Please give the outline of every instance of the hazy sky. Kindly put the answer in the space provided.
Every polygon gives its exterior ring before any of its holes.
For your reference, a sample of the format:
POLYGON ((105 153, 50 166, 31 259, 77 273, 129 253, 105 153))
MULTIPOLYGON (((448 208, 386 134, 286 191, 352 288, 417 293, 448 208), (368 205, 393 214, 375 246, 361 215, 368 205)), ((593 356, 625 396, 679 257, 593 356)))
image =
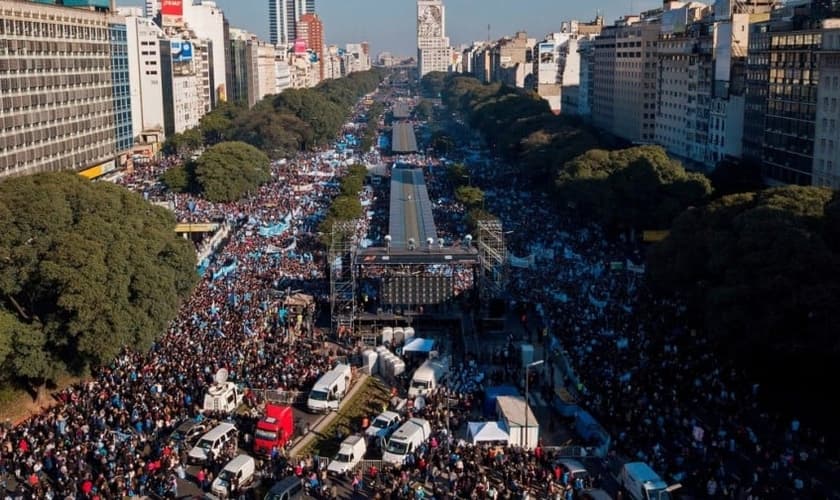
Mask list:
MULTIPOLYGON (((660 0, 443 0, 446 7, 446 32, 453 45, 486 39, 489 23, 491 39, 513 34, 519 30, 526 30, 531 37, 539 38, 550 32, 559 31, 561 21, 573 19, 588 21, 594 18, 596 10, 600 10, 610 25, 618 16, 661 6, 660 0)), ((342 45, 349 42, 370 41, 374 55, 384 50, 407 56, 416 54, 416 2, 412 0, 316 0, 316 11, 324 22, 325 41, 329 44, 342 45)), ((232 26, 248 30, 268 40, 268 0, 216 0, 217 5, 223 9, 232 26)), ((117 5, 142 5, 144 0, 117 0, 117 5)))

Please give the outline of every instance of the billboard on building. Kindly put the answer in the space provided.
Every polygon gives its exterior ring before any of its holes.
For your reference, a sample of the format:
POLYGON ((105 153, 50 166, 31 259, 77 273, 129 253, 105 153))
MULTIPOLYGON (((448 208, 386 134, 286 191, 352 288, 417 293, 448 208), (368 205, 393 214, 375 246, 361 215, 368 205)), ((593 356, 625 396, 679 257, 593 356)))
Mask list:
POLYGON ((183 16, 183 0, 161 0, 161 14, 165 16, 174 16, 179 17, 183 16))
POLYGON ((539 60, 540 64, 553 64, 555 61, 555 45, 552 43, 539 43, 539 60))
POLYGON ((171 53, 173 62, 184 62, 191 61, 193 57, 193 46, 191 41, 173 40, 171 42, 171 53))
POLYGON ((172 69, 174 76, 188 76, 194 74, 193 53, 193 45, 191 41, 175 40, 171 40, 170 45, 171 49, 172 69))

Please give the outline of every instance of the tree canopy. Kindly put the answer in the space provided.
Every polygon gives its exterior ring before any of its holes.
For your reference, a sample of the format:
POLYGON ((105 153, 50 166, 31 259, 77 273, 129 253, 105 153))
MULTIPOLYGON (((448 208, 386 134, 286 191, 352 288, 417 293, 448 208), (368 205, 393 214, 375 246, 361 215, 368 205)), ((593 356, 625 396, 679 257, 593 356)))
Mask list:
POLYGON ((367 174, 366 166, 357 164, 350 167, 348 171, 342 178, 340 182, 340 194, 332 202, 326 216, 319 225, 319 230, 322 234, 321 240, 324 244, 329 245, 333 225, 338 221, 347 221, 360 218, 363 214, 363 209, 360 199, 359 194, 363 187, 364 181, 367 174))
POLYGON ((0 183, 0 295, 0 363, 7 377, 39 388, 62 372, 80 373, 88 367, 110 361, 124 345, 146 350, 176 314, 180 299, 188 294, 197 280, 194 251, 189 243, 175 235, 175 217, 167 210, 150 204, 137 194, 109 183, 93 183, 73 173, 49 173, 10 179, 0 183))
POLYGON ((192 167, 194 174, 195 184, 206 199, 216 202, 228 202, 237 200, 247 193, 253 192, 261 185, 269 181, 271 177, 269 165, 271 161, 263 152, 251 145, 241 142, 224 142, 212 146, 197 159, 192 167))
POLYGON ((821 371, 818 380, 829 370, 835 377, 840 359, 840 337, 837 330, 836 307, 840 300, 840 241, 837 237, 840 226, 840 201, 837 194, 822 188, 790 186, 756 192, 725 196, 704 207, 688 210, 677 218, 668 237, 653 247, 648 258, 648 269, 652 283, 666 293, 686 293, 707 332, 733 353, 742 353, 741 362, 757 366, 766 376, 786 362, 801 366, 802 370, 785 370, 782 385, 803 388, 814 385, 808 374, 821 371))
POLYGON ((331 140, 338 134, 354 103, 362 96, 375 90, 384 75, 378 69, 350 74, 343 78, 324 81, 314 88, 300 89, 289 89, 277 95, 269 95, 250 109, 239 103, 224 103, 202 117, 199 126, 168 137, 163 150, 168 154, 178 154, 182 155, 226 141, 242 141, 260 149, 272 159, 277 159, 290 156, 299 151, 321 145, 331 140))
POLYGON ((707 178, 700 174, 687 172, 679 162, 670 158, 660 146, 641 146, 617 151, 591 150, 566 163, 556 178, 559 199, 580 211, 589 214, 607 227, 622 229, 656 229, 669 227, 674 218, 685 209, 705 202, 711 191, 711 186, 707 178))
POLYGON ((442 100, 448 108, 463 115, 470 126, 480 134, 492 150, 510 162, 516 169, 517 178, 535 187, 544 188, 546 177, 553 178, 566 162, 592 148, 608 146, 618 142, 594 131, 575 118, 563 115, 555 116, 545 101, 536 93, 499 84, 483 84, 475 78, 431 73, 425 76, 422 83, 430 92, 439 88, 442 100))

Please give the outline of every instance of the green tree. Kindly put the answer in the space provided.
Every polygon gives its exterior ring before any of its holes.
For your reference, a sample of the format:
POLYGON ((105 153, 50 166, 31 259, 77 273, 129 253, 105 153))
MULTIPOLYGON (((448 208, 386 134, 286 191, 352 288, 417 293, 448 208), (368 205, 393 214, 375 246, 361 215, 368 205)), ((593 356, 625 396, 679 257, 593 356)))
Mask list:
POLYGON ((446 175, 450 183, 456 187, 468 184, 470 179, 469 173, 465 165, 458 163, 452 163, 447 166, 446 175))
POLYGON ((40 387, 65 370, 80 374, 89 366, 108 362, 124 346, 145 349, 175 315, 180 299, 188 293, 196 281, 194 249, 174 233, 175 219, 169 211, 146 202, 138 195, 110 183, 92 183, 74 173, 50 173, 10 179, 0 184, 0 275, 0 309, 6 337, 12 339, 13 353, 6 358, 7 375, 32 387, 40 387))
POLYGON ((479 188, 471 186, 461 186, 455 189, 455 196, 458 201, 463 204, 469 209, 475 209, 483 206, 485 197, 484 192, 479 188))
POLYGON ((215 202, 225 202, 236 201, 244 195, 255 191, 261 185, 270 180, 269 158, 257 148, 242 142, 224 142, 213 146, 204 152, 195 162, 195 177, 196 183, 205 198, 215 202))
POLYGON ((559 199, 613 229, 636 229, 667 228, 678 214, 685 208, 702 204, 711 193, 711 186, 708 180, 700 174, 686 172, 679 162, 670 158, 660 146, 642 146, 617 151, 591 150, 567 163, 559 173, 556 180, 559 199))
POLYGON ((231 140, 232 126, 235 119, 246 110, 238 103, 224 102, 210 112, 204 115, 200 120, 199 125, 199 129, 202 135, 204 144, 210 146, 227 140, 231 140))
POLYGON ((185 156, 203 147, 204 143, 204 138, 201 132, 198 128, 192 128, 180 133, 176 133, 168 137, 164 143, 163 148, 163 152, 168 155, 178 155, 185 156))
POLYGON ((183 165, 178 166, 167 169, 161 176, 161 180, 166 187, 172 192, 179 193, 187 191, 191 184, 191 174, 187 167, 183 165))
POLYGON ((837 334, 836 308, 840 300, 840 253, 831 241, 830 228, 835 194, 825 188, 789 186, 756 192, 729 195, 713 201, 706 206, 688 210, 677 218, 667 238, 653 247, 648 258, 648 271, 651 284, 667 295, 676 293, 689 298, 690 307, 711 341, 709 346, 726 352, 761 381, 777 381, 773 388, 795 388, 799 396, 785 392, 786 396, 796 397, 796 404, 814 404, 823 380, 836 378, 840 351, 840 338, 837 334), (780 366, 798 366, 797 370, 780 370, 780 366), (783 382, 772 374, 782 372, 783 382))
POLYGON ((433 116, 434 110, 434 106, 431 101, 426 99, 422 99, 415 107, 413 111, 416 119, 424 121, 431 119, 433 116))

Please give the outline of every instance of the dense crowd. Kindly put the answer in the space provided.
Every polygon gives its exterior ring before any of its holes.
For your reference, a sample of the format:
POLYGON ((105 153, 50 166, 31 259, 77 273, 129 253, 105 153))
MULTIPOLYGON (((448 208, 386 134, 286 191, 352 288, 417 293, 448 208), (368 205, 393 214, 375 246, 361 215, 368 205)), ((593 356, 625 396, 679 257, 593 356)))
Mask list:
MULTIPOLYGON (((10 498, 63 498, 106 499, 140 495, 177 497, 179 480, 185 478, 185 448, 166 439, 185 419, 222 417, 203 410, 203 397, 221 368, 246 392, 246 400, 253 403, 262 391, 303 391, 335 363, 335 352, 324 351, 311 313, 302 321, 290 321, 283 306, 284 290, 294 288, 322 299, 327 293, 322 249, 313 233, 338 189, 337 177, 343 174, 349 161, 339 161, 333 152, 314 152, 271 164, 272 181, 237 203, 213 204, 189 194, 167 193, 157 180, 163 171, 178 163, 174 158, 136 167, 135 172, 120 175, 116 181, 138 191, 151 201, 173 207, 179 221, 225 220, 233 226, 227 245, 200 267, 201 281, 160 340, 146 353, 126 350, 108 366, 99 367, 89 380, 59 392, 60 403, 14 427, 9 425, 0 428, 0 488, 14 490, 10 498), (291 328, 304 335, 289 336, 291 328)), ((197 480, 206 488, 228 455, 221 455, 208 462, 197 480)))
POLYGON ((678 297, 654 296, 644 285, 644 249, 637 244, 609 238, 596 227, 583 224, 578 218, 558 215, 547 197, 510 190, 488 172, 477 171, 473 176, 486 181, 490 210, 502 217, 506 227, 515 227, 507 242, 513 255, 533 255, 535 266, 512 269, 510 291, 538 319, 529 326, 533 330, 545 327, 559 338, 551 370, 560 369, 562 355, 573 367, 566 375, 566 385, 580 397, 580 405, 598 417, 613 439, 613 448, 625 458, 646 461, 672 483, 681 482, 691 495, 733 498, 813 498, 827 495, 826 485, 816 478, 830 479, 830 473, 817 473, 820 464, 837 458, 824 436, 803 426, 797 419, 787 420, 762 410, 757 401, 761 388, 748 380, 742 370, 722 361, 704 334, 687 329, 686 309, 678 297))

